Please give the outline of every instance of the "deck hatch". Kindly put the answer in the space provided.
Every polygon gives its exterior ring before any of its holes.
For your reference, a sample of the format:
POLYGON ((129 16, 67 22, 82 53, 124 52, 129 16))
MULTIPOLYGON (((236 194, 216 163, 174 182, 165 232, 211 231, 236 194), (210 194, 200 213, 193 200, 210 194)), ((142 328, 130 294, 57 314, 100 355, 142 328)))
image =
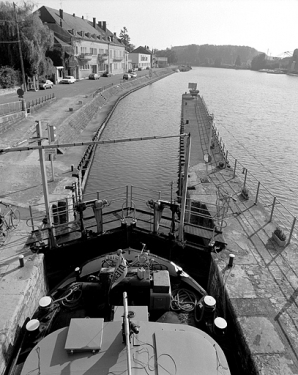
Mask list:
POLYGON ((65 348, 69 353, 91 351, 98 351, 101 349, 103 332, 103 327, 104 319, 100 318, 76 318, 71 320, 65 344, 65 348))

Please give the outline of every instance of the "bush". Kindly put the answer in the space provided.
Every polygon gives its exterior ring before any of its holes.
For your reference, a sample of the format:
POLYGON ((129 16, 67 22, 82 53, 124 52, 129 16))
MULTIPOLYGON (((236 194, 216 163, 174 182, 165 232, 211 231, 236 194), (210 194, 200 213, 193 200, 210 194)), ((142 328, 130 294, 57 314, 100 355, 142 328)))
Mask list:
POLYGON ((285 241, 286 240, 286 236, 282 229, 279 227, 278 227, 274 230, 274 234, 282 241, 285 241))
POLYGON ((19 72, 14 70, 13 68, 6 66, 4 66, 0 68, 0 87, 5 89, 6 88, 11 88, 15 86, 19 83, 19 72))

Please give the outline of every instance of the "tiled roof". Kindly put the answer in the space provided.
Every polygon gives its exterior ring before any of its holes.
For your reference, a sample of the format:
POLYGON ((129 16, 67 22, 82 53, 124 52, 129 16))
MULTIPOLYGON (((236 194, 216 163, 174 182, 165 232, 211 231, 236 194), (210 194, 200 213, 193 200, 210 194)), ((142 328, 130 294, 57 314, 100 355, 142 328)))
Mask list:
MULTIPOLYGON (((113 33, 108 30, 106 32, 102 29, 96 24, 94 29, 92 21, 86 20, 76 16, 63 12, 63 18, 60 17, 60 11, 46 6, 44 6, 39 9, 43 22, 47 22, 48 24, 55 23, 60 26, 71 34, 71 30, 78 32, 84 31, 85 35, 85 38, 94 39, 93 34, 98 42, 97 36, 101 37, 100 41, 104 42, 102 43, 108 42, 108 37, 113 35, 114 39, 113 44, 121 44, 118 40, 113 33), (89 37, 85 34, 89 32, 89 37)), ((78 38, 82 37, 78 34, 74 35, 78 38)))
POLYGON ((151 55, 152 53, 152 52, 144 47, 140 46, 139 47, 135 49, 131 52, 130 53, 148 54, 151 55))

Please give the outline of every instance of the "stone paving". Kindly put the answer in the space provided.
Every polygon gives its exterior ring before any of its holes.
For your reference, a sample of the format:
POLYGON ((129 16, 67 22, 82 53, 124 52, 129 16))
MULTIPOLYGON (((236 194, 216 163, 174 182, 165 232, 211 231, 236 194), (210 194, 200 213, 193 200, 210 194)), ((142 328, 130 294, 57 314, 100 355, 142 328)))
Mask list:
MULTIPOLYGON (((182 102, 182 118, 185 124, 185 133, 191 132, 192 146, 189 173, 189 194, 191 199, 215 204, 218 200, 218 185, 224 197, 230 201, 225 215, 223 233, 227 246, 225 250, 212 254, 224 283, 227 299, 236 317, 236 323, 251 354, 257 373, 264 375, 298 375, 298 272, 297 267, 298 261, 297 230, 294 231, 290 244, 281 247, 276 244, 272 237, 272 233, 276 226, 273 222, 269 222, 270 215, 261 204, 256 204, 252 195, 249 200, 244 200, 241 194, 242 181, 234 173, 233 168, 220 168, 219 163, 224 160, 222 156, 222 150, 218 142, 211 151, 212 160, 207 169, 203 158, 208 149, 210 126, 209 115, 201 98, 191 99, 190 94, 184 94, 182 102), (233 266, 228 268, 229 254, 235 254, 233 266)), ((216 142, 216 132, 212 131, 216 142)))

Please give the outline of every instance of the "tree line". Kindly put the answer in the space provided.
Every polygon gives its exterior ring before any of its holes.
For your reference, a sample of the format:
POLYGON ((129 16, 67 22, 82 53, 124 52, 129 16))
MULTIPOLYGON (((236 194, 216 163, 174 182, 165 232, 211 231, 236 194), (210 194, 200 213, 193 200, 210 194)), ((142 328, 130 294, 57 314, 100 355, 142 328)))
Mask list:
POLYGON ((214 66, 218 67, 223 66, 236 66, 249 67, 253 58, 259 53, 256 49, 246 46, 220 45, 199 45, 191 44, 193 45, 171 47, 173 48, 169 49, 156 51, 157 56, 167 56, 169 63, 178 64, 185 64, 197 66, 214 66))

